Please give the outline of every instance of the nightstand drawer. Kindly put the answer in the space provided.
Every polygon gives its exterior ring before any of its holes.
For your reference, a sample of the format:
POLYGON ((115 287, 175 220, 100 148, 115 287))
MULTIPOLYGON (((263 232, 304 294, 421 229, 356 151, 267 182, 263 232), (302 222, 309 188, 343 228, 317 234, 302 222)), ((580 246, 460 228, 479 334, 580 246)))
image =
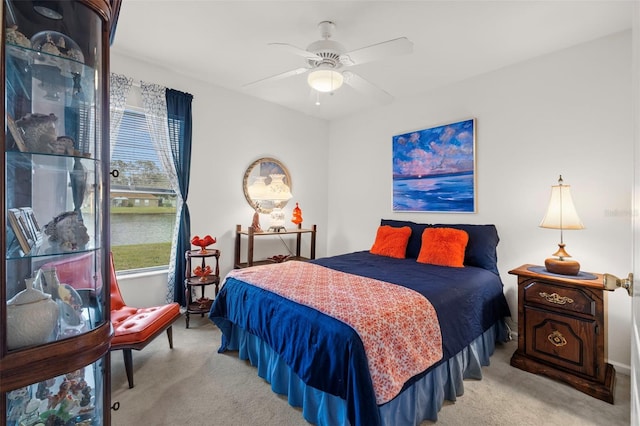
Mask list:
POLYGON ((571 288, 535 280, 527 284, 524 289, 524 298, 525 304, 529 304, 533 303, 558 310, 563 310, 593 316, 596 314, 596 303, 587 292, 579 288, 571 288))
POLYGON ((526 326, 525 332, 528 336, 525 350, 527 355, 550 363, 558 367, 568 369, 589 376, 596 376, 596 345, 595 341, 596 335, 596 321, 587 320, 553 313, 526 306, 524 311, 526 326))

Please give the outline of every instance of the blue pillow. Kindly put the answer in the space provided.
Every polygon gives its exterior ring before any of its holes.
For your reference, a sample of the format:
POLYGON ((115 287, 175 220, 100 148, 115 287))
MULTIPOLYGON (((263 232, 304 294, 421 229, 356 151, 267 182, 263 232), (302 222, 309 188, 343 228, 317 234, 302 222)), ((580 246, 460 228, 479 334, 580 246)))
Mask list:
POLYGON ((406 258, 417 258, 420 251, 422 234, 425 228, 430 227, 445 227, 463 230, 467 232, 469 237, 465 252, 464 265, 480 267, 499 275, 497 264, 497 246, 499 242, 499 237, 495 225, 452 224, 421 224, 409 221, 381 219, 381 225, 387 225, 395 227, 409 226, 412 230, 407 247, 406 258))

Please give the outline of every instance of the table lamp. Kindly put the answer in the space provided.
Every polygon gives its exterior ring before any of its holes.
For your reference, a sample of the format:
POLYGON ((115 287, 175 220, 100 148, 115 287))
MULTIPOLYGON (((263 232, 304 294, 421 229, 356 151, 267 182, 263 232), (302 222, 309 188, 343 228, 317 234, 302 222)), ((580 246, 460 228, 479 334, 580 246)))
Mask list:
POLYGON ((265 199, 271 201, 274 206, 270 214, 271 221, 268 230, 270 232, 278 232, 287 230, 284 226, 285 220, 285 216, 282 207, 287 201, 293 197, 289 187, 284 181, 285 175, 283 174, 270 174, 271 182, 266 187, 266 194, 265 199))
POLYGON ((577 275, 580 270, 580 265, 577 261, 570 259, 572 257, 565 251, 565 245, 563 241, 563 230, 578 230, 584 228, 573 203, 569 185, 564 185, 561 174, 557 185, 552 186, 551 196, 546 214, 539 226, 543 228, 556 229, 560 229, 560 238, 559 249, 554 253, 552 257, 545 259, 545 267, 548 272, 564 275, 577 275))

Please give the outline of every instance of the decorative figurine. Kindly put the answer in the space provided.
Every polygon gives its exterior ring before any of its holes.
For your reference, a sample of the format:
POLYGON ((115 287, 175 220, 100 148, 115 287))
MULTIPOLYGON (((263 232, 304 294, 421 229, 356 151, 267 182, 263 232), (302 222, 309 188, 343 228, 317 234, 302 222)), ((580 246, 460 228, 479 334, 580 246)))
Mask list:
POLYGON ((50 409, 55 408, 59 404, 65 400, 69 392, 70 382, 65 378, 60 385, 57 393, 52 395, 48 397, 48 403, 47 407, 50 409))
POLYGON ((303 220, 302 216, 302 212, 297 202, 296 201, 296 205, 293 211, 293 216, 291 222, 292 222, 297 225, 301 224, 303 220))
POLYGON ((29 387, 23 387, 11 391, 7 393, 8 408, 7 409, 7 426, 16 426, 23 423, 18 423, 18 420, 25 414, 27 405, 30 399, 29 387))
POLYGON ((75 143, 74 139, 70 136, 59 136, 53 144, 52 149, 52 153, 56 154, 67 155, 73 155, 74 153, 75 143))
POLYGON ((201 238, 197 235, 191 239, 191 244, 192 244, 201 248, 200 253, 207 253, 206 247, 215 243, 216 243, 216 238, 211 237, 210 235, 206 235, 205 237, 201 238))
POLYGON ((290 255, 276 255, 272 256, 267 258, 267 259, 275 263, 281 263, 285 261, 291 257, 290 255))
MULTIPOLYGON (((76 157, 74 161, 73 171, 69 172, 71 189, 72 189, 72 195, 74 207, 74 210, 77 214, 79 220, 83 221, 81 209, 87 190, 87 183, 88 173, 86 169, 83 165, 80 159, 76 157)), ((73 154, 73 144, 71 147, 71 151, 73 154)))
POLYGON ((251 226, 253 229, 255 233, 259 233, 263 232, 260 225, 258 208, 256 208, 254 213, 252 222, 251 226))
POLYGON ((212 268, 208 265, 205 266, 207 267, 203 268, 201 266, 197 266, 194 270, 194 275, 199 276, 202 282, 206 281, 206 277, 212 273, 212 268))

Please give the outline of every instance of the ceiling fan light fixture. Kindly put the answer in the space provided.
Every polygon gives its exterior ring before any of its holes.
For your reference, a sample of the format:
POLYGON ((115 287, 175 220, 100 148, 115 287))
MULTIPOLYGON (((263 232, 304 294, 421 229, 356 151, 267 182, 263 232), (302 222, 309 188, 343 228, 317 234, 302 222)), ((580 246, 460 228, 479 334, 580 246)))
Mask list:
POLYGON ((307 80, 310 87, 320 92, 332 92, 341 87, 344 81, 342 73, 331 69, 316 69, 308 74, 308 78, 307 80))

